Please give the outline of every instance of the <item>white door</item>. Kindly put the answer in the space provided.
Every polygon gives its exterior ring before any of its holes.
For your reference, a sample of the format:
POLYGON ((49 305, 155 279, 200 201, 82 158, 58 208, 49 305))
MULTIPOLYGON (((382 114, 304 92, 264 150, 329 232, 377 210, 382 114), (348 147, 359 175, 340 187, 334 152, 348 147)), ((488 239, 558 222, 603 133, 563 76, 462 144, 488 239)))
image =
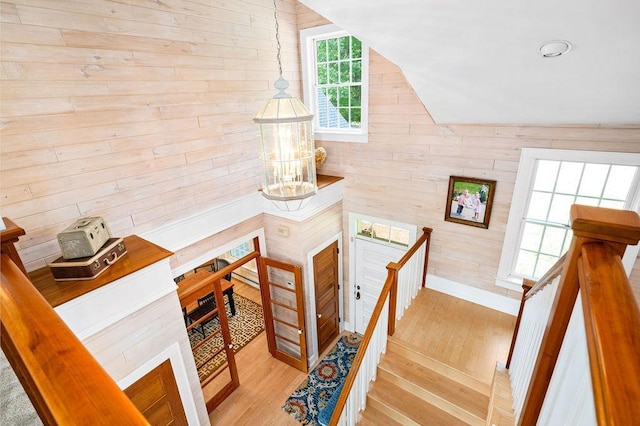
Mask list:
POLYGON ((355 331, 363 335, 376 304, 387 277, 387 271, 386 267, 389 262, 398 262, 406 251, 406 248, 399 248, 362 239, 356 238, 355 245, 356 258, 355 267, 356 272, 355 293, 355 331))

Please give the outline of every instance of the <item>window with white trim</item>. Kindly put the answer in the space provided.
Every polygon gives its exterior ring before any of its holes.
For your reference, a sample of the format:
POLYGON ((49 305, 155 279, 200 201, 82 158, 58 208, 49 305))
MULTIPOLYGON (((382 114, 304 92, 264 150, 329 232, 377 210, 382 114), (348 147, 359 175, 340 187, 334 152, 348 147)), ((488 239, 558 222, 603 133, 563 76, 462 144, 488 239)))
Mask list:
POLYGON ((522 152, 498 273, 497 285, 519 290, 523 278, 537 279, 543 276, 569 248, 572 236, 570 226, 569 209, 572 204, 578 204, 639 211, 640 154, 584 151, 576 151, 524 148, 522 152))
POLYGON ((234 257, 234 258, 239 259, 249 254, 250 250, 249 244, 250 243, 246 242, 230 250, 229 254, 234 257))
POLYGON ((369 239, 372 241, 383 243, 390 245, 400 245, 405 247, 409 246, 410 233, 408 229, 394 226, 387 224, 360 218, 356 220, 356 234, 358 238, 369 239))
POLYGON ((368 47, 358 39, 335 25, 328 25, 302 30, 300 34, 305 105, 314 113, 314 131, 316 139, 323 140, 354 142, 367 142, 368 94, 368 47))

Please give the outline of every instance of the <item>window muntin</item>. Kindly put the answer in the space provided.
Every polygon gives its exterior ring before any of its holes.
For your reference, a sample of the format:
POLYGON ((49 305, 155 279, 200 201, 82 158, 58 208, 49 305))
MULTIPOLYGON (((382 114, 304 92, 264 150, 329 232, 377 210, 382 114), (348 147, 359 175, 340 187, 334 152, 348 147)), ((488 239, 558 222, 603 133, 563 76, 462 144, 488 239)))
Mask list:
POLYGON ((569 208, 573 203, 613 208, 637 210, 640 203, 638 184, 640 177, 640 154, 538 149, 524 148, 520 164, 498 273, 497 284, 509 288, 518 289, 522 277, 539 278, 568 250, 573 235, 569 227, 569 208))
POLYGON ((314 113, 314 129, 316 139, 353 142, 367 142, 368 75, 368 47, 358 39, 333 25, 327 25, 308 29, 301 31, 302 61, 305 105, 314 113))
POLYGON ((250 249, 248 241, 230 250, 229 254, 233 257, 239 259, 249 254, 251 249, 250 249))
POLYGON ((315 44, 316 68, 316 122, 319 129, 339 128, 356 129, 361 128, 362 43, 354 36, 345 36, 322 39, 316 39, 315 44))
POLYGON ((536 169, 533 188, 531 192, 527 212, 524 218, 518 253, 513 275, 535 279, 540 278, 568 249, 572 234, 569 224, 569 213, 571 204, 583 204, 613 208, 623 208, 628 197, 637 167, 578 162, 543 160, 538 160, 536 169))
POLYGON ((383 243, 400 245, 405 247, 409 247, 409 242, 410 234, 409 230, 389 225, 362 219, 357 219, 357 233, 358 237, 362 237, 383 243))

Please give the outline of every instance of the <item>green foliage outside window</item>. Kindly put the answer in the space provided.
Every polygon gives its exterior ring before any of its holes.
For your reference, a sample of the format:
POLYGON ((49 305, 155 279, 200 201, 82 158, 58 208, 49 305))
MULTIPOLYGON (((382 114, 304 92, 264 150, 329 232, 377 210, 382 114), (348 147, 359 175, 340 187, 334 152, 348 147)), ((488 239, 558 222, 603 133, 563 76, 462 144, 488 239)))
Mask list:
POLYGON ((361 119, 362 49, 362 43, 352 35, 316 41, 317 77, 318 93, 324 96, 318 100, 318 110, 322 112, 320 119, 322 127, 337 127, 360 128, 361 119), (326 117, 336 110, 345 121, 337 124, 330 123, 326 117), (323 116, 326 122, 322 122, 323 116))

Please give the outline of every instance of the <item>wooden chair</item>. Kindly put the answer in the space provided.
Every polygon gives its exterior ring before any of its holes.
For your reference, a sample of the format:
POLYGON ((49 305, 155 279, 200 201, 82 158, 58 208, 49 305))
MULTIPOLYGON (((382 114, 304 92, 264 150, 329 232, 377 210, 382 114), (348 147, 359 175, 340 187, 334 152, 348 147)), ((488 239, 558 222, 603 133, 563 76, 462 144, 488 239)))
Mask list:
MULTIPOLYGON (((210 272, 216 272, 222 269, 230 264, 227 260, 219 258, 214 258, 211 263, 202 265, 195 268, 194 269, 195 274, 200 270, 204 269, 210 272)), ((224 276, 227 281, 231 281, 232 274, 230 273, 224 276)))
MULTIPOLYGON (((198 307, 191 312, 186 315, 190 324, 199 320, 204 317, 208 314, 216 309, 216 305, 215 300, 214 293, 210 293, 202 298, 198 299, 198 307)), ((199 324, 198 323, 200 333, 203 335, 203 339, 206 336, 204 325, 213 319, 218 315, 214 315, 209 318, 199 324)), ((186 311, 185 307, 182 311, 186 311)))

